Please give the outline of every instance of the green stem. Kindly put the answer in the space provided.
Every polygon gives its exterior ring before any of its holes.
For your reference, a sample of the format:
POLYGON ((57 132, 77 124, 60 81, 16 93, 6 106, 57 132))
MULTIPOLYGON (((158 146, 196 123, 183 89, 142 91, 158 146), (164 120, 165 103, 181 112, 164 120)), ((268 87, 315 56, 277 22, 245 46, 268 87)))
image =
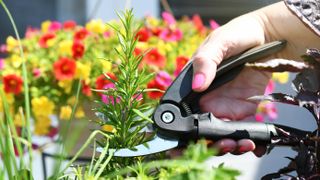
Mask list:
MULTIPOLYGON (((0 2, 8 17, 13 27, 16 37, 18 41, 20 53, 22 60, 23 81, 24 89, 24 94, 26 114, 26 124, 28 141, 31 142, 30 120, 30 114, 29 93, 28 80, 27 75, 27 71, 24 54, 20 38, 15 22, 10 12, 4 2, 1 0, 0 2)), ((29 156, 29 160, 30 176, 30 180, 32 177, 32 164, 33 158, 32 151, 32 147, 29 147, 28 150, 29 156)))
POLYGON ((71 166, 74 161, 75 163, 75 161, 89 145, 92 140, 99 134, 100 134, 107 138, 108 140, 109 138, 109 136, 104 133, 103 132, 99 130, 95 130, 95 131, 91 133, 91 134, 87 140, 84 144, 79 150, 75 155, 68 163, 63 170, 58 173, 58 175, 63 173, 64 172, 71 166))
POLYGON ((63 132, 59 135, 58 142, 62 142, 60 150, 60 155, 58 161, 58 162, 55 166, 54 170, 54 174, 57 175, 57 174, 60 170, 60 168, 65 151, 65 141, 61 138, 66 137, 67 134, 71 124, 71 122, 74 118, 76 109, 78 104, 78 100, 80 95, 81 85, 81 80, 80 78, 78 84, 77 88, 75 104, 74 103, 73 107, 69 121, 67 123, 66 128, 65 126, 63 132))

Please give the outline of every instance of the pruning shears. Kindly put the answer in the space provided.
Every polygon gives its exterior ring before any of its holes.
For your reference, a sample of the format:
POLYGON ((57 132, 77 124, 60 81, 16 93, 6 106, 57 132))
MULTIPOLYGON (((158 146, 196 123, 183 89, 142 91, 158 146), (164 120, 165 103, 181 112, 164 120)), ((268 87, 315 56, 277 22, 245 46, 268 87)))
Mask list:
MULTIPOLYGON (((153 139, 143 144, 138 145, 131 149, 127 148, 119 149, 115 150, 114 156, 126 157, 141 156, 147 155, 169 150, 188 143, 189 141, 203 138, 213 140, 217 140, 225 138, 230 138, 235 140, 242 139, 250 139, 257 143, 269 144, 292 145, 296 143, 295 137, 304 136, 312 132, 305 131, 286 126, 266 123, 233 121, 224 121, 215 117, 212 113, 206 112, 201 112, 199 106, 199 100, 205 94, 217 88, 234 79, 241 71, 247 62, 252 62, 277 52, 285 47, 286 41, 274 41, 249 50, 241 54, 225 60, 218 66, 215 79, 206 91, 199 93, 192 91, 192 85, 193 69, 192 62, 188 64, 166 91, 159 103, 153 114, 153 128, 155 132, 153 139)), ((97 151, 102 151, 104 148, 98 148, 97 151)))

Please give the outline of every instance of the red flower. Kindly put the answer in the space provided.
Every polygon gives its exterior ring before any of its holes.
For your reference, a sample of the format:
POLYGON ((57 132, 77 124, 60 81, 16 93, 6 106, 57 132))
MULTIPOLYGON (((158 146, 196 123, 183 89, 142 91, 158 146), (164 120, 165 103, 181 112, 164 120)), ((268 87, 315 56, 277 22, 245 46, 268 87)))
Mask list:
POLYGON ((92 94, 92 93, 91 89, 90 84, 86 84, 85 81, 82 81, 82 93, 87 96, 91 96, 92 94))
POLYGON ((176 59, 176 69, 174 73, 175 77, 176 76, 181 72, 183 68, 187 63, 189 60, 189 58, 185 56, 178 56, 176 59))
POLYGON ((135 37, 136 39, 137 37, 138 41, 143 42, 147 42, 151 35, 151 32, 146 28, 141 28, 137 33, 135 37))
POLYGON ((54 66, 54 72, 56 79, 61 80, 69 80, 73 78, 75 74, 76 70, 76 62, 73 60, 66 58, 60 58, 59 60, 55 62, 53 66, 54 66))
POLYGON ((142 54, 142 50, 138 48, 135 48, 133 52, 134 55, 137 56, 141 55, 142 54))
POLYGON ((76 40, 82 40, 86 38, 89 33, 88 30, 87 30, 84 28, 81 29, 76 32, 75 31, 74 38, 76 40))
POLYGON ((162 31, 162 28, 158 27, 156 27, 151 30, 153 35, 155 36, 159 36, 162 31))
POLYGON ((48 34, 43 34, 45 35, 41 36, 38 42, 40 46, 40 47, 44 48, 48 48, 47 41, 51 39, 55 38, 55 34, 51 33, 46 33, 48 34))
MULTIPOLYGON (((104 87, 106 84, 113 83, 111 82, 106 78, 104 74, 103 74, 99 76, 98 76, 95 83, 96 85, 96 89, 104 89, 104 87)), ((116 76, 112 73, 108 72, 109 73, 106 73, 111 79, 116 80, 116 76)))
POLYGON ((73 58, 77 59, 81 58, 84 54, 85 48, 82 42, 78 41, 74 41, 72 47, 72 54, 73 58))
POLYGON ((76 26, 77 25, 75 21, 71 20, 68 20, 63 23, 63 28, 66 29, 74 29, 76 26))
POLYGON ((205 29, 205 26, 204 26, 200 16, 199 14, 195 14, 192 18, 193 23, 198 31, 198 32, 203 33, 204 33, 205 29))
MULTIPOLYGON (((163 91, 167 88, 166 87, 160 84, 159 84, 155 79, 151 81, 147 84, 147 88, 152 89, 156 89, 163 90, 163 91)), ((151 92, 147 92, 147 96, 148 94, 149 98, 154 99, 158 99, 162 97, 163 93, 164 92, 155 91, 149 91, 151 92)))
POLYGON ((147 64, 152 65, 154 65, 158 67, 162 68, 164 67, 166 62, 166 58, 161 54, 160 53, 157 49, 153 49, 147 53, 144 58, 144 60, 147 64))
POLYGON ((4 91, 7 93, 14 93, 16 95, 20 94, 22 90, 23 83, 23 79, 20 77, 14 74, 10 74, 3 77, 4 88, 4 91))

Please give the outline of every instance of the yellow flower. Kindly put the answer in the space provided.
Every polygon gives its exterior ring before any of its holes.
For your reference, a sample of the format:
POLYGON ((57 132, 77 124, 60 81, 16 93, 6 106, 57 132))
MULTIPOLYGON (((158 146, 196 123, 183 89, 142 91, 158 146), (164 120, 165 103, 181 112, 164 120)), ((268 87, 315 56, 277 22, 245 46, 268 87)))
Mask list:
POLYGON ((101 63, 103 68, 103 72, 110 72, 112 68, 112 63, 110 61, 102 60, 101 59, 101 63))
POLYGON ((14 48, 18 46, 18 42, 14 37, 10 36, 8 38, 7 36, 6 43, 7 49, 8 51, 12 51, 14 48))
POLYGON ((90 31, 95 33, 99 33, 101 34, 105 32, 106 28, 106 26, 101 19, 95 19, 97 20, 92 20, 86 24, 86 29, 90 31))
POLYGON ((56 43, 57 39, 55 38, 51 39, 50 38, 47 42, 47 46, 50 47, 54 46, 56 43))
POLYGON ((10 93, 5 93, 5 97, 8 104, 11 105, 14 103, 15 99, 14 98, 14 94, 10 93))
MULTIPOLYGON (((5 93, 5 98, 9 106, 9 110, 11 114, 12 113, 14 112, 14 107, 12 105, 14 102, 14 94, 10 93, 5 93)), ((0 96, 0 117, 1 119, 2 118, 2 116, 4 113, 3 101, 0 96)), ((0 88, 3 88, 1 85, 0 88)), ((2 120, 0 119, 0 121, 2 120)))
POLYGON ((71 106, 67 105, 66 106, 62 106, 60 109, 60 113, 59 118, 62 120, 69 120, 71 116, 72 110, 71 106))
POLYGON ((10 62, 12 63, 13 67, 18 68, 20 67, 23 61, 21 57, 19 55, 15 54, 13 54, 10 58, 10 62))
POLYGON ((89 78, 91 69, 91 64, 89 63, 85 64, 80 62, 81 61, 77 61, 76 64, 76 72, 75 77, 79 79, 81 78, 81 79, 85 80, 89 78))
POLYGON ((144 42, 138 42, 136 47, 142 50, 145 50, 149 48, 148 43, 144 42))
POLYGON ((64 89, 65 93, 69 94, 71 92, 72 84, 72 80, 62 80, 58 82, 58 86, 64 89))
POLYGON ((49 129, 51 125, 51 118, 50 120, 49 116, 40 116, 36 118, 36 120, 34 132, 37 135, 46 135, 49 131, 49 129))
POLYGON ((151 16, 149 17, 147 17, 146 22, 152 26, 156 27, 157 26, 159 25, 159 20, 158 19, 151 16))
POLYGON ((106 124, 102 126, 101 125, 101 129, 104 131, 108 132, 112 132, 112 133, 116 132, 116 129, 111 125, 106 124))
POLYGON ((283 72, 279 73, 273 73, 272 75, 272 79, 282 84, 284 84, 288 82, 289 78, 289 73, 287 72, 283 72))
POLYGON ((81 118, 85 117, 85 112, 84 112, 82 107, 79 107, 76 112, 75 115, 76 118, 81 118))
POLYGON ((51 24, 51 21, 47 20, 43 22, 42 21, 41 27, 41 31, 44 33, 48 32, 50 24, 51 24))
POLYGON ((159 52, 162 54, 166 54, 166 48, 167 50, 166 45, 166 43, 164 41, 160 40, 159 41, 156 46, 157 47, 158 47, 159 52))
POLYGON ((72 49, 73 41, 69 40, 64 40, 59 43, 58 53, 62 55, 67 55, 71 56, 72 54, 72 49))
POLYGON ((76 101, 76 97, 75 96, 71 96, 67 101, 67 104, 72 105, 74 105, 76 101))
POLYGON ((33 100, 31 102, 33 112, 36 117, 47 117, 52 114, 53 114, 55 106, 53 102, 48 99, 47 97, 43 96, 40 97, 31 99, 33 100))
POLYGON ((15 114, 14 119, 14 125, 18 127, 23 127, 25 124, 24 120, 20 113, 16 113, 18 114, 15 114))

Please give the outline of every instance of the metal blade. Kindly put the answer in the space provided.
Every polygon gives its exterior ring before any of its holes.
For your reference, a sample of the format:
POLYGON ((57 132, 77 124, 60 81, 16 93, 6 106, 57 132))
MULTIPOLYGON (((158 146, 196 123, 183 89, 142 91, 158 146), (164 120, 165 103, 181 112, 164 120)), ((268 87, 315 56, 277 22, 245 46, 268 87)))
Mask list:
MULTIPOLYGON (((127 149, 127 148, 115 150, 113 149, 108 150, 111 152, 114 152, 113 156, 120 157, 128 157, 143 156, 147 155, 161 152, 169 150, 174 148, 178 146, 179 142, 177 139, 164 139, 156 135, 155 135, 153 139, 150 141, 146 142, 146 145, 141 144, 134 147, 135 150, 127 149)), ((95 150, 98 152, 102 152, 103 151, 103 147, 99 147, 95 150)))

